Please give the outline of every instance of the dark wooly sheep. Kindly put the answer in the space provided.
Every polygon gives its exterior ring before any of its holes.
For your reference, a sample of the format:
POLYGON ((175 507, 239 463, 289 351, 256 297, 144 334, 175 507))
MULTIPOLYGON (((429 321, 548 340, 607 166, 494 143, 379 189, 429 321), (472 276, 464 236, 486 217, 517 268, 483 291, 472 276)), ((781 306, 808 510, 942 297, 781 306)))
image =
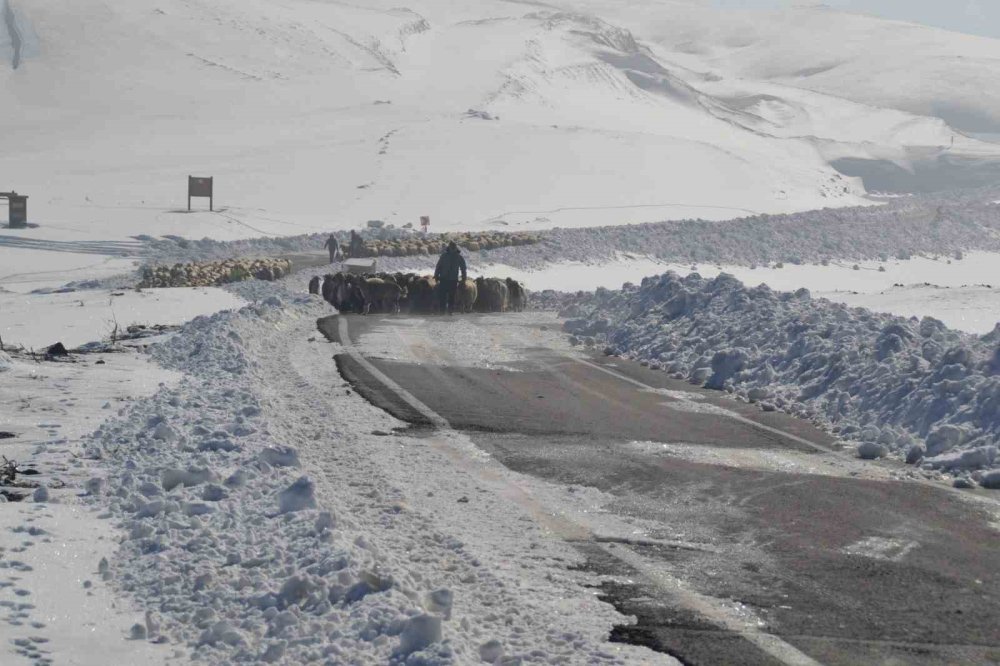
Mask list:
POLYGON ((400 302, 406 295, 406 290, 394 282, 379 278, 365 278, 359 281, 359 286, 363 301, 363 314, 369 314, 374 307, 375 312, 398 313, 400 309, 400 302))
POLYGON ((428 314, 436 312, 438 307, 437 289, 438 285, 437 281, 431 276, 419 276, 412 280, 408 286, 408 299, 409 311, 413 313, 428 314))
POLYGON ((509 305, 509 309, 520 312, 524 310, 528 303, 528 292, 518 281, 508 277, 505 281, 508 288, 509 305))
POLYGON ((474 307, 477 312, 505 312, 508 308, 508 286, 504 281, 496 278, 486 278, 480 277, 475 280, 478 293, 478 297, 474 307))
POLYGON ((335 276, 331 274, 327 274, 323 279, 321 290, 322 295, 325 300, 332 305, 336 306, 334 298, 335 296, 336 282, 335 276))

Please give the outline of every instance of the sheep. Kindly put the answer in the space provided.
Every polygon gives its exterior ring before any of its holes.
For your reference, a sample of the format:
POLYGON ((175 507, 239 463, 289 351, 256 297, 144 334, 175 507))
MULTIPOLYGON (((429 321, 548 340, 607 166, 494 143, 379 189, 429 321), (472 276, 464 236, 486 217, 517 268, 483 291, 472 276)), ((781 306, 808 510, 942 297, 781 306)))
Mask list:
POLYGON ((455 308, 458 312, 471 313, 478 297, 478 290, 475 281, 468 279, 459 282, 455 308))
POLYGON ((519 312, 524 310, 528 303, 528 293, 521 283, 513 279, 508 277, 505 281, 508 288, 509 298, 509 306, 511 310, 519 312))
POLYGON ((408 286, 409 302, 409 311, 415 313, 432 313, 436 311, 438 306, 438 300, 437 291, 438 283, 432 276, 419 276, 412 280, 408 286))
POLYGON ((358 282, 363 302, 362 313, 368 315, 374 305, 377 312, 385 312, 398 313, 400 300, 405 297, 406 291, 394 282, 388 281, 381 278, 364 278, 358 282))
POLYGON ((496 278, 486 278, 480 277, 475 280, 478 293, 478 297, 475 303, 475 308, 477 312, 505 312, 508 307, 508 286, 504 281, 496 278))

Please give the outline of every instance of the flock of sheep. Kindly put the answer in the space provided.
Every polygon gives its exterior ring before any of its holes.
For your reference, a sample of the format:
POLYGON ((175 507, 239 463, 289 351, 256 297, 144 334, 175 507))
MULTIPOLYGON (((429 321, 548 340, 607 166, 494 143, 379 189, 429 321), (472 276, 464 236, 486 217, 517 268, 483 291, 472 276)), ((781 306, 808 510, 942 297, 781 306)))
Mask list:
POLYGON ((419 236, 415 234, 397 238, 375 238, 364 241, 361 251, 356 256, 375 257, 382 256, 401 257, 419 255, 439 255, 445 248, 448 241, 452 240, 470 252, 477 252, 481 250, 491 250, 505 247, 531 245, 541 242, 541 235, 524 232, 507 233, 497 232, 465 232, 448 234, 444 236, 434 235, 419 236))
POLYGON ((214 286, 254 279, 273 281, 289 274, 293 267, 288 259, 272 258, 242 258, 209 262, 178 264, 171 266, 150 266, 142 269, 138 288, 198 287, 214 286))
MULTIPOLYGON (((319 294, 340 312, 371 313, 408 313, 431 314, 439 311, 438 282, 434 277, 412 273, 380 273, 368 275, 342 273, 328 274, 321 280, 317 275, 309 281, 309 293, 319 294)), ((510 278, 503 279, 481 277, 459 281, 455 305, 456 313, 521 311, 527 306, 528 292, 519 282, 510 278)))

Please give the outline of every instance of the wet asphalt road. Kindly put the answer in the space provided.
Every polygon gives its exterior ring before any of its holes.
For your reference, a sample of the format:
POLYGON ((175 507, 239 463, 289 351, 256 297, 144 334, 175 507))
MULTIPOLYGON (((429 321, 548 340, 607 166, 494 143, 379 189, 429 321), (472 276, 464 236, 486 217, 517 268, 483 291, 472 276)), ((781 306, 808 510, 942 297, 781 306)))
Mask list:
MULTIPOLYGON (((586 540, 577 544, 593 570, 609 576, 601 594, 638 624, 616 628, 611 639, 647 645, 690 664, 882 664, 1000 664, 1000 530, 995 502, 969 502, 950 489, 888 478, 894 464, 866 465, 825 451, 836 443, 807 423, 733 401, 622 360, 591 356, 587 365, 521 335, 522 358, 508 367, 476 368, 450 362, 447 340, 422 340, 419 359, 405 362, 366 357, 374 366, 511 470, 568 486, 597 488, 615 499, 604 509, 643 526, 645 538, 609 545, 586 540), (711 617, 662 594, 649 574, 660 569, 704 595, 743 612, 764 631, 793 648, 791 656, 766 649, 711 617), (687 454, 663 454, 658 444, 682 444, 687 454), (602 366, 633 381, 601 371, 602 366), (781 464, 790 455, 797 465, 781 464)), ((340 372, 362 395, 404 421, 427 426, 427 419, 348 354, 336 357, 340 372)), ((352 343, 379 329, 396 325, 392 317, 347 317, 352 343)), ((336 316, 319 321, 320 330, 330 339, 340 341, 336 316)), ((510 325, 531 331, 530 316, 519 315, 510 325)))

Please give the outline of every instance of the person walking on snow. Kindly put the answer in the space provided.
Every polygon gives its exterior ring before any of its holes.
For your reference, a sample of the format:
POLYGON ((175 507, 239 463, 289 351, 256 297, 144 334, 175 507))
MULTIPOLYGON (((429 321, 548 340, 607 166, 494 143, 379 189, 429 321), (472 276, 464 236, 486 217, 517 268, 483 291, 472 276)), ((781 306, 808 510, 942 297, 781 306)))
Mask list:
POLYGON ((323 246, 329 250, 330 264, 334 263, 339 253, 340 255, 340 248, 339 243, 335 235, 332 232, 323 246))
POLYGON ((455 242, 451 240, 437 263, 434 276, 438 283, 440 309, 442 313, 453 314, 459 283, 459 273, 463 282, 467 279, 467 266, 464 258, 455 242))

